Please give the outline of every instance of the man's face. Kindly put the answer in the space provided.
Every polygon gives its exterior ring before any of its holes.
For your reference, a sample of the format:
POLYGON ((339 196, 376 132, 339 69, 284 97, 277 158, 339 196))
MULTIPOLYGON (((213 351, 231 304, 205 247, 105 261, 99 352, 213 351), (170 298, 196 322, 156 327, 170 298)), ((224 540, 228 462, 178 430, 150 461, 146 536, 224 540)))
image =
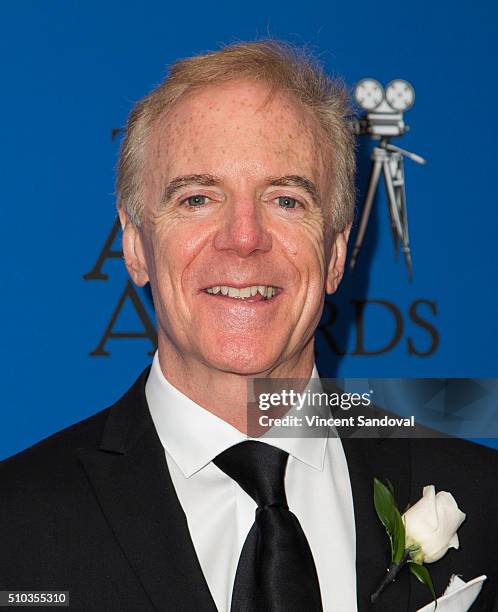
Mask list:
POLYGON ((266 373, 278 366, 283 373, 287 364, 297 363, 303 355, 312 355, 312 336, 320 318, 325 290, 334 291, 342 273, 345 235, 336 236, 331 255, 324 252, 325 206, 329 205, 330 177, 322 156, 324 148, 317 125, 310 113, 284 94, 276 94, 268 104, 268 88, 250 81, 236 81, 191 92, 167 117, 159 119, 148 147, 146 204, 143 229, 138 231, 129 223, 125 231, 123 245, 128 267, 135 281, 141 285, 150 280, 157 318, 159 345, 191 364, 196 362, 213 369, 242 374, 266 373))

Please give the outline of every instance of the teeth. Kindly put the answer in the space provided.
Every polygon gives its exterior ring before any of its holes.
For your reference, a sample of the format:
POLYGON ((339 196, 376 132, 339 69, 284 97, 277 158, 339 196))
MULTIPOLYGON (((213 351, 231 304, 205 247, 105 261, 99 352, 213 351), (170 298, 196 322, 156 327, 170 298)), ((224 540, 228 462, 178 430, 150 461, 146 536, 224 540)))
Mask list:
POLYGON ((250 286, 241 288, 237 288, 228 286, 215 286, 205 289, 207 293, 216 295, 221 292, 222 295, 237 299, 244 299, 250 297, 254 297, 258 292, 264 299, 271 299, 276 293, 276 288, 272 286, 259 285, 250 286))

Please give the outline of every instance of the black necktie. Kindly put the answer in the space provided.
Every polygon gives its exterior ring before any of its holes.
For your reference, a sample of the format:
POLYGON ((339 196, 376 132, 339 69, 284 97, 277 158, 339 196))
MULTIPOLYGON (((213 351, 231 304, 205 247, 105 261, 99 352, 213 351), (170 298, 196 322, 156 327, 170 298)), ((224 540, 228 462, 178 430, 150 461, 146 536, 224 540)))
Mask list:
POLYGON ((297 518, 288 508, 285 491, 284 480, 288 453, 265 443, 253 441, 246 441, 229 448, 214 459, 214 463, 241 486, 257 502, 255 521, 250 530, 243 546, 236 573, 232 595, 231 612, 321 612, 322 608, 319 584, 314 562, 308 542, 297 518))

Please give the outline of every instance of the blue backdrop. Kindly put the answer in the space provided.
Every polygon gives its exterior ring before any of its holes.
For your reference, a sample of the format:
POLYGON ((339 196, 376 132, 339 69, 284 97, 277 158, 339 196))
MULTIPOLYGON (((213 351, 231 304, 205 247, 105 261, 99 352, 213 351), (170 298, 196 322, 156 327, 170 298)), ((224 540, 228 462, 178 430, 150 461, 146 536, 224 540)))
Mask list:
MULTIPOLYGON (((415 280, 409 284, 402 261, 394 262, 383 187, 379 192, 365 248, 354 276, 347 276, 339 295, 327 304, 318 339, 318 361, 323 374, 347 377, 459 377, 497 376, 497 227, 496 142, 498 88, 494 70, 497 47, 497 11, 495 2, 382 3, 363 0, 293 3, 280 0, 245 3, 102 2, 32 1, 2 3, 0 14, 3 95, 1 99, 2 232, 4 287, 0 316, 3 323, 0 458, 5 457, 115 401, 150 360, 151 342, 146 338, 110 338, 100 350, 108 356, 93 356, 114 313, 118 313, 112 332, 143 331, 143 314, 127 293, 118 309, 128 279, 119 256, 95 265, 115 222, 113 174, 120 135, 112 139, 113 130, 123 125, 132 104, 162 79, 167 65, 176 59, 226 43, 269 35, 312 47, 331 74, 342 75, 349 85, 368 75, 384 83, 402 77, 413 83, 418 98, 405 118, 413 129, 397 143, 428 158, 427 166, 405 163, 415 280)), ((367 182, 369 143, 360 146, 359 195, 367 182)), ((136 293, 148 316, 152 316, 146 293, 136 293)), ((119 250, 119 235, 108 249, 119 250)))

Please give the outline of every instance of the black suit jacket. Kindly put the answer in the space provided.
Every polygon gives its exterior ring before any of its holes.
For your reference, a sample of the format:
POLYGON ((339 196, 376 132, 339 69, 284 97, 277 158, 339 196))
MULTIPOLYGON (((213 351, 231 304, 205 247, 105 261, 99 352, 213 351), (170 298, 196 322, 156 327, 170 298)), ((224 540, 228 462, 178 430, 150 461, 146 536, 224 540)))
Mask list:
MULTIPOLYGON (((144 393, 148 367, 125 395, 115 405, 59 433, 0 464, 0 590, 70 590, 71 610, 117 612, 173 611, 178 612, 215 612, 215 606, 195 553, 184 514, 178 500, 167 468, 164 451, 151 420, 144 393)), ((384 574, 388 561, 388 540, 373 510, 373 476, 393 482, 401 507, 420 498, 424 484, 452 492, 467 517, 459 532, 461 550, 450 550, 444 558, 430 567, 438 594, 443 591, 452 573, 460 574, 467 580, 486 573, 489 579, 472 611, 497 611, 498 555, 498 505, 497 452, 458 440, 343 439, 352 485, 356 521, 358 610, 413 611, 429 601, 427 590, 404 570, 394 584, 390 585, 373 608, 368 599, 384 574)))

